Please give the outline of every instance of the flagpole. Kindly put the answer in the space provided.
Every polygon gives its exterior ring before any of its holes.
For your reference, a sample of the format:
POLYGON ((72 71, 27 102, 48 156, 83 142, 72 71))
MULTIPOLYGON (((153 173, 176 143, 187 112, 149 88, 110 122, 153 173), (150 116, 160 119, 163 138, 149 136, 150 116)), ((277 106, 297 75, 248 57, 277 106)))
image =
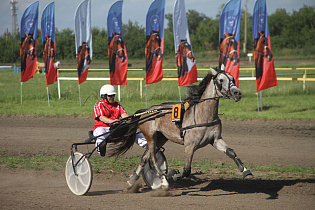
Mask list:
POLYGON ((146 93, 146 109, 147 107, 147 85, 145 85, 146 93))
POLYGON ((263 108, 263 104, 262 91, 260 91, 260 103, 261 109, 260 109, 262 112, 263 108))
POLYGON ((188 89, 186 84, 185 88, 186 86, 186 99, 188 96, 188 89))
POLYGON ((259 104, 258 93, 257 92, 255 93, 257 97, 257 102, 258 112, 259 114, 259 104))
POLYGON ((49 94, 48 84, 46 88, 47 89, 48 103, 49 108, 50 107, 49 94))
POLYGON ((179 94, 179 99, 181 102, 181 95, 180 90, 180 86, 178 86, 179 94))
POLYGON ((21 82, 21 105, 22 103, 22 88, 23 82, 21 82))
POLYGON ((78 85, 79 89, 79 97, 80 105, 81 107, 81 102, 80 89, 80 85, 78 85))

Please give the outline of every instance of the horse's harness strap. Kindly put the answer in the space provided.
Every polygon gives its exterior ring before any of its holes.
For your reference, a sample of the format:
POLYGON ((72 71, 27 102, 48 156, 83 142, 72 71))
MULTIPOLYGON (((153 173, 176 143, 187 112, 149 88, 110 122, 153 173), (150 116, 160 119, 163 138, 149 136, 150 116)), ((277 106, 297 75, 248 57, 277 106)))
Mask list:
POLYGON ((213 121, 208 123, 206 123, 196 124, 188 126, 185 127, 180 129, 180 134, 181 138, 184 138, 186 131, 186 130, 198 127, 208 127, 213 126, 217 124, 220 124, 221 122, 222 121, 218 118, 213 121))

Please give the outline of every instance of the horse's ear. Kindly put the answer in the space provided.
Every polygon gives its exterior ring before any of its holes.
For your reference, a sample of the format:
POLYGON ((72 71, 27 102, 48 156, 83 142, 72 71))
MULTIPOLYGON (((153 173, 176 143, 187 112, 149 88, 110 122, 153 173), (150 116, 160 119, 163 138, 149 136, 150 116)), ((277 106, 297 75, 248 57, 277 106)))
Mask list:
POLYGON ((223 64, 221 64, 221 69, 219 70, 224 71, 225 71, 225 65, 223 64))
POLYGON ((25 32, 25 35, 28 36, 28 33, 25 32))
POLYGON ((211 74, 214 76, 218 73, 216 70, 210 67, 211 74))
POLYGON ((187 41, 187 37, 185 37, 185 41, 187 41))
POLYGON ((121 31, 120 30, 119 35, 121 35, 121 31))
POLYGON ((113 36, 115 36, 115 32, 113 30, 112 32, 113 36))
POLYGON ((225 31, 224 33, 225 37, 228 37, 228 35, 225 31))

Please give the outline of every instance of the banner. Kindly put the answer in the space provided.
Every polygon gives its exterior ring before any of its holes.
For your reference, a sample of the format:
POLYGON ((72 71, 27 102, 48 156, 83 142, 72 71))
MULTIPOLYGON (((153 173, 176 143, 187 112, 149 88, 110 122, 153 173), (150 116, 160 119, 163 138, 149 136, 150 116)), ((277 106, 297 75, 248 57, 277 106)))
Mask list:
POLYGON ((56 42, 55 33, 55 18, 54 14, 55 10, 55 5, 53 1, 52 3, 48 4, 44 10, 43 11, 41 18, 41 34, 43 45, 43 54, 45 66, 46 82, 47 86, 57 81, 57 72, 54 65, 55 57, 56 42))
POLYGON ((173 23, 174 39, 176 59, 177 66, 178 80, 178 86, 188 85, 197 82, 197 70, 196 65, 195 58, 193 54, 189 33, 187 21, 186 17, 185 2, 184 0, 176 0, 174 5, 173 18, 173 23))
POLYGON ((124 41, 123 35, 122 20, 122 9, 123 1, 119 0, 112 4, 109 10, 107 18, 107 22, 108 52, 109 61, 110 77, 110 85, 127 85, 127 80, 128 60, 126 47, 124 41))
POLYGON ((36 1, 28 7, 27 8, 24 12, 21 19, 20 36, 21 45, 20 48, 21 72, 21 82, 25 82, 32 78, 36 70, 37 55, 36 54, 37 40, 38 18, 38 11, 39 1, 36 1))
POLYGON ((219 68, 230 74, 234 77, 236 85, 239 86, 239 76, 240 54, 240 35, 241 13, 241 0, 230 0, 224 7, 222 11, 220 16, 219 35, 219 41, 220 45, 219 50, 219 68))
POLYGON ((257 92, 261 91, 268 88, 278 85, 275 70, 273 56, 271 47, 270 36, 268 26, 267 16, 266 1, 264 0, 256 0, 253 11, 252 26, 252 32, 254 43, 254 56, 256 72, 256 88, 257 92))
POLYGON ((151 4, 148 10, 146 18, 146 42, 145 46, 146 68, 146 84, 156 83, 162 80, 163 76, 163 71, 162 66, 164 50, 164 20, 165 0, 154 0, 151 4))
POLYGON ((91 22, 91 1, 89 0, 85 0, 81 2, 81 3, 78 7, 75 14, 75 33, 76 53, 78 77, 78 81, 79 85, 85 81, 87 77, 89 67, 92 60, 92 45, 91 22))

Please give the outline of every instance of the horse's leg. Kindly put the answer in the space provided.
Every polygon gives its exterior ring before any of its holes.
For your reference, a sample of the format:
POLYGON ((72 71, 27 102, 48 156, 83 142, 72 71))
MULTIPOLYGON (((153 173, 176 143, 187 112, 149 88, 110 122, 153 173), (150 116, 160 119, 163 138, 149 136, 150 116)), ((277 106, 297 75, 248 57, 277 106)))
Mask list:
POLYGON ((150 156, 153 164, 153 165, 160 176, 161 178, 161 184, 163 189, 167 190, 169 189, 169 185, 166 179, 165 174, 163 174, 157 164, 157 163, 155 155, 155 150, 156 146, 158 149, 162 146, 163 146, 167 140, 164 136, 160 135, 159 136, 157 132, 156 134, 153 135, 153 139, 155 139, 155 141, 148 141, 150 139, 146 137, 147 140, 148 142, 149 149, 145 151, 142 157, 139 165, 135 173, 130 177, 129 181, 127 181, 128 186, 127 189, 130 189, 135 183, 139 178, 145 165, 146 165, 149 160, 150 156), (158 142, 156 142, 157 139, 161 140, 158 142))
POLYGON ((166 178, 166 174, 163 173, 160 169, 157 163, 156 156, 155 157, 156 151, 156 147, 160 148, 167 140, 165 136, 158 132, 157 132, 152 136, 153 138, 153 143, 149 144, 149 150, 152 163, 159 176, 161 180, 161 185, 162 189, 167 190, 169 189, 169 183, 168 183, 166 178), (161 141, 163 142, 158 142, 158 140, 161 141))
POLYGON ((190 175, 191 171, 191 165, 194 153, 195 152, 194 147, 193 145, 188 145, 186 146, 185 147, 185 165, 182 172, 180 172, 177 170, 173 170, 169 172, 167 176, 175 181, 184 177, 188 177, 190 175))
POLYGON ((224 152, 227 156, 234 160, 240 171, 241 172, 243 173, 243 178, 244 178, 249 175, 252 175, 251 171, 245 167, 245 166, 242 162, 237 156, 233 149, 229 148, 227 144, 222 140, 224 139, 218 139, 214 140, 213 146, 220 151, 224 152))
POLYGON ((141 159, 140 163, 136 171, 132 176, 131 174, 129 181, 127 181, 128 187, 127 185, 127 189, 131 189, 132 187, 139 178, 141 173, 143 169, 150 157, 150 153, 146 150, 143 155, 141 159))

